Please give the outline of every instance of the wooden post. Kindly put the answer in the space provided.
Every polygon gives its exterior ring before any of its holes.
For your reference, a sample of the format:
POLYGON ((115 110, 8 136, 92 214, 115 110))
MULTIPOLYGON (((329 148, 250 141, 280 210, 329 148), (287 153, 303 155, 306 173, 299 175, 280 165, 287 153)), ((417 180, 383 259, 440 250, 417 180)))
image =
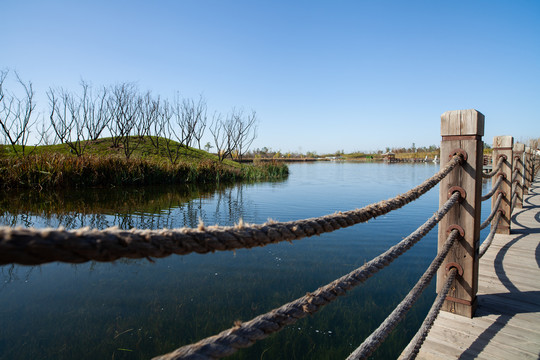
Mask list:
POLYGON ((513 154, 514 164, 514 169, 517 169, 517 175, 513 182, 514 191, 517 193, 517 198, 515 206, 517 208, 523 208, 523 195, 524 173, 524 169, 523 156, 525 149, 525 145, 520 143, 516 143, 513 148, 514 156, 513 154))
POLYGON ((533 168, 531 182, 534 181, 535 177, 537 174, 539 170, 540 164, 540 157, 538 152, 538 148, 537 150, 532 150, 532 164, 533 168))
POLYGON ((525 195, 528 194, 529 188, 532 180, 531 167, 531 151, 530 147, 526 147, 525 150, 524 159, 524 165, 525 169, 524 174, 524 188, 523 190, 525 195))
POLYGON ((502 210, 502 215, 496 233, 503 234, 510 234, 510 229, 512 209, 511 210, 512 188, 512 169, 513 159, 512 155, 513 147, 513 136, 495 136, 493 142, 493 149, 492 156, 494 167, 502 156, 505 159, 498 174, 492 178, 492 184, 493 186, 501 175, 503 178, 502 182, 499 188, 492 198, 492 209, 499 192, 503 193, 503 198, 500 205, 499 210, 502 210))
POLYGON ((441 117, 441 168, 447 163, 455 153, 466 153, 466 161, 451 172, 440 184, 440 190, 439 205, 448 201, 450 189, 457 186, 462 188, 466 195, 461 201, 452 208, 439 224, 438 242, 439 250, 443 246, 452 228, 462 229, 463 234, 457 239, 438 272, 437 281, 437 292, 442 288, 446 278, 447 268, 456 267, 463 274, 456 278, 446 299, 442 309, 460 315, 472 317, 476 308, 477 302, 476 296, 478 285, 478 253, 481 218, 481 193, 483 158, 483 151, 484 115, 475 110, 460 110, 445 112, 441 117))

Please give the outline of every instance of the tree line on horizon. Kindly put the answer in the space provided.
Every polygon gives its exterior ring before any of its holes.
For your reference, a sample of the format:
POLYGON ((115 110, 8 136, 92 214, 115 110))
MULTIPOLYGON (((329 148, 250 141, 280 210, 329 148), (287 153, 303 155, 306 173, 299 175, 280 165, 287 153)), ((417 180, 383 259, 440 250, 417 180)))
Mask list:
POLYGON ((144 140, 149 140, 158 153, 163 151, 172 164, 178 162, 182 150, 191 147, 204 148, 208 152, 214 147, 220 163, 227 158, 232 157, 241 159, 257 136, 258 119, 255 110, 246 112, 242 109, 234 108, 226 114, 215 112, 209 117, 207 102, 202 96, 198 99, 182 98, 178 95, 171 101, 160 96, 155 96, 149 91, 143 92, 133 83, 125 82, 94 89, 88 82, 80 81, 80 92, 76 93, 62 88, 51 88, 47 89, 48 107, 40 122, 36 109, 35 93, 31 82, 22 80, 16 71, 14 84, 19 87, 19 95, 5 88, 10 70, 0 70, 0 138, 4 144, 10 145, 14 153, 18 156, 30 155, 38 145, 48 145, 65 144, 75 156, 82 156, 91 142, 104 137, 110 137, 114 148, 121 148, 127 160, 144 140), (212 141, 202 146, 201 142, 208 130, 212 141), (35 143, 29 146, 32 133, 35 143))

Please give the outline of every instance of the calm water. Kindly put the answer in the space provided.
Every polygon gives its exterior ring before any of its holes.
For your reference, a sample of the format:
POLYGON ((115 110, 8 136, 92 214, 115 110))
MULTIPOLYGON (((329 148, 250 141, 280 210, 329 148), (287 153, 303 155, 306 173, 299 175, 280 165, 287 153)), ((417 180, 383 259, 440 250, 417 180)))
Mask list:
MULTIPOLYGON (((403 208, 369 222, 321 236, 259 248, 203 255, 173 256, 151 263, 146 260, 125 260, 114 263, 50 264, 37 267, 0 266, 0 359, 146 359, 175 349, 231 327, 236 320, 247 320, 297 298, 357 268, 413 231, 438 209, 438 188, 403 208)), ((34 193, 2 194, 0 198, 0 224, 41 227, 58 226, 77 228, 82 226, 131 228, 196 227, 200 218, 207 224, 231 225, 242 219, 251 223, 262 223, 269 219, 287 221, 353 209, 405 192, 439 170, 434 164, 365 164, 327 162, 290 165, 291 175, 284 182, 247 184, 218 188, 179 188, 165 187, 38 194, 34 193)), ((344 297, 325 307, 321 311, 234 355, 235 359, 339 359, 347 357, 384 319, 415 283, 436 253, 437 232, 435 228, 431 233, 405 255, 344 297)), ((435 297, 433 283, 400 325, 374 355, 373 359, 394 359, 413 336, 435 297)))

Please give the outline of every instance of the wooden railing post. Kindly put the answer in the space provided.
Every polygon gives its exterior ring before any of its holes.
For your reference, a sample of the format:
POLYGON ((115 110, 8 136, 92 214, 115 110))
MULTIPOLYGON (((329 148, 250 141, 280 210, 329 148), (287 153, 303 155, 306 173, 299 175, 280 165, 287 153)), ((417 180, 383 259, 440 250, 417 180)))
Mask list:
POLYGON ((515 206, 517 208, 523 208, 523 195, 524 177, 524 173, 525 169, 524 168, 523 157, 525 149, 525 145, 520 143, 514 144, 513 153, 514 153, 513 157, 514 161, 513 163, 514 169, 517 169, 517 175, 512 184, 515 190, 517 198, 515 206))
POLYGON ((533 167, 531 183, 534 179, 538 172, 540 168, 540 157, 538 152, 538 148, 537 150, 532 150, 532 156, 533 162, 532 160, 533 167))
POLYGON ((440 191, 439 204, 441 205, 448 200, 449 194, 459 187, 464 190, 465 197, 449 211, 439 224, 438 229, 438 245, 440 250, 452 229, 459 229, 461 234, 453 246, 438 272, 437 281, 437 292, 441 289, 445 281, 448 270, 452 267, 456 267, 461 275, 456 278, 444 303, 442 309, 462 316, 473 317, 477 302, 476 296, 478 285, 478 255, 480 224, 482 171, 483 165, 483 151, 484 115, 475 110, 459 110, 444 113, 441 117, 441 157, 440 163, 442 168, 456 153, 463 153, 467 159, 462 165, 454 169, 440 184, 440 191))
POLYGON ((502 156, 505 159, 497 175, 492 178, 492 186, 496 183, 499 177, 502 176, 503 178, 502 182, 498 190, 492 198, 492 208, 495 203, 499 192, 504 195, 499 208, 502 212, 501 219, 496 232, 500 234, 510 234, 511 217, 512 211, 511 207, 512 191, 512 170, 513 158, 512 154, 513 148, 513 136, 495 136, 493 142, 493 149, 492 156, 494 167, 502 156))
POLYGON ((531 165, 531 148, 527 146, 525 149, 524 160, 525 171, 524 172, 524 195, 528 194, 528 191, 532 180, 531 165))

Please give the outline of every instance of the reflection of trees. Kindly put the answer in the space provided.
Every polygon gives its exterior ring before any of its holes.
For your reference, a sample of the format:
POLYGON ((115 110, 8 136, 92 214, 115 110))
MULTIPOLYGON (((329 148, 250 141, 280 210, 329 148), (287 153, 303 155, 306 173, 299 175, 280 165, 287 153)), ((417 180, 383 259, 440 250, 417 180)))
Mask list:
POLYGON ((133 187, 106 189, 90 189, 80 190, 74 189, 44 192, 26 191, 0 192, 0 225, 34 227, 63 227, 69 229, 88 227, 101 229, 114 226, 126 229, 134 227, 148 229, 187 227, 197 227, 200 219, 210 224, 230 225, 245 217, 249 207, 244 197, 244 190, 251 184, 237 184, 230 186, 201 184, 197 185, 183 185, 133 187))
POLYGON ((214 214, 214 218, 221 224, 232 224, 239 221, 241 219, 245 218, 247 204, 244 200, 244 192, 245 184, 237 184, 236 186, 216 192, 216 202, 214 214))
POLYGON ((2 285, 0 289, 3 289, 11 283, 15 281, 23 280, 28 281, 33 271, 37 268, 39 268, 39 266, 24 267, 12 264, 10 265, 0 266, 0 274, 2 282, 2 285))
POLYGON ((199 219, 222 224, 230 224, 237 221, 244 216, 245 208, 243 191, 246 184, 238 184, 231 187, 219 186, 168 186, 118 189, 87 189, 83 191, 71 190, 52 192, 41 192, 23 191, 15 193, 5 193, 0 199, 0 224, 9 226, 42 227, 55 227, 62 226, 68 229, 87 227, 102 229, 113 226, 128 229, 133 227, 151 229, 183 227, 198 227, 199 219), (215 210, 209 212, 206 204, 210 201, 215 203, 215 210))
POLYGON ((42 227, 53 227, 62 226, 69 229, 81 227, 104 228, 112 226, 118 226, 122 228, 138 227, 143 228, 150 228, 171 227, 170 210, 192 200, 207 197, 216 189, 215 185, 205 185, 199 186, 187 185, 185 186, 167 186, 117 189, 94 189, 41 192, 25 191, 5 193, 0 196, 0 224, 11 226, 21 225, 27 227, 37 226, 42 227))

